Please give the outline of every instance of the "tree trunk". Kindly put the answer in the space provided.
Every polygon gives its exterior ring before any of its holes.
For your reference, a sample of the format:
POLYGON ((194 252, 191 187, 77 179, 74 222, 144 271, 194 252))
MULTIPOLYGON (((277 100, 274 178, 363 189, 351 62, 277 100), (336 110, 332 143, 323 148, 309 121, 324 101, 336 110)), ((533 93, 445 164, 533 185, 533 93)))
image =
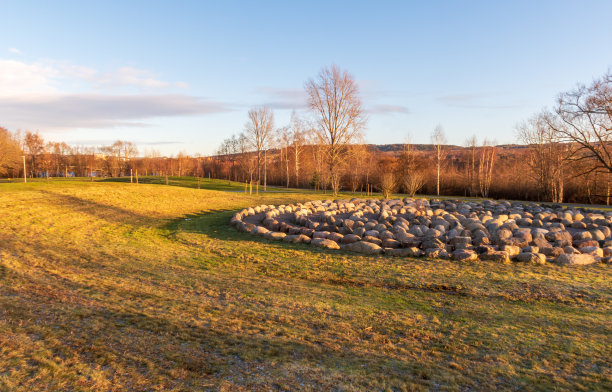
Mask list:
POLYGON ((267 191, 267 150, 265 150, 264 153, 264 191, 267 191))

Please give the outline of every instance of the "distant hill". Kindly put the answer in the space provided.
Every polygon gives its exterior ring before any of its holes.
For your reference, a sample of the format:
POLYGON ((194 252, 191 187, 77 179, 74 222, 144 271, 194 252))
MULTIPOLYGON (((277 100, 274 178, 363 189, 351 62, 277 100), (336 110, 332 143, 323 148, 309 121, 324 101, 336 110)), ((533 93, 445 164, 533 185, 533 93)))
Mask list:
MULTIPOLYGON (((377 151, 384 152, 396 152, 400 151, 404 148, 405 144, 387 144, 381 145, 367 144, 367 146, 377 151)), ((413 144, 412 147, 418 151, 431 151, 434 149, 434 145, 430 144, 413 144)), ((497 145, 496 147, 503 149, 523 149, 528 146, 516 144, 506 144, 504 145, 497 145)), ((445 149, 456 150, 460 150, 465 149, 468 147, 453 145, 445 145, 445 149)))

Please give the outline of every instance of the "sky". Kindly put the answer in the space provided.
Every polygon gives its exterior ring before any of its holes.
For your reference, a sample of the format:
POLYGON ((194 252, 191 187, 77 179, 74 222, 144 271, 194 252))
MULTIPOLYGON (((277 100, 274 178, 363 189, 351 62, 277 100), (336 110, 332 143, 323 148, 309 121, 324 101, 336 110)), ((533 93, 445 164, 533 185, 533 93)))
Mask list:
POLYGON ((266 105, 274 110, 276 128, 288 125, 292 111, 305 118, 310 116, 303 84, 333 63, 352 74, 358 84, 368 120, 364 133, 368 144, 429 143, 432 130, 441 124, 449 143, 461 145, 472 135, 502 144, 517 142, 516 125, 542 109, 553 105, 558 94, 599 77, 612 68, 612 1, 305 1, 301 2, 279 1, 2 1, 0 32, 0 125, 11 130, 37 130, 47 139, 77 145, 104 145, 119 139, 135 142, 141 154, 155 150, 165 154, 212 154, 224 139, 244 130, 249 108, 266 105))

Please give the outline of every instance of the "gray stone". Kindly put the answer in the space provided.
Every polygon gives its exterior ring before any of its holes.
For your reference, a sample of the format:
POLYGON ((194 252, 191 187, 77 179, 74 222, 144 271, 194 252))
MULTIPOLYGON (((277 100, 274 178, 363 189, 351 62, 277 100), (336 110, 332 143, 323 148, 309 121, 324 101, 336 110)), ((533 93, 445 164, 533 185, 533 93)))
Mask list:
POLYGON ((383 252, 383 249, 379 245, 369 242, 362 241, 358 241, 345 245, 342 249, 348 250, 354 252, 366 254, 379 254, 383 252))
POLYGON ((571 265, 569 266, 578 265, 586 265, 594 263, 598 261, 592 255, 586 254, 564 254, 559 256, 555 259, 555 263, 562 265, 571 265))
POLYGON ((256 226, 251 230, 251 234, 260 235, 264 235, 270 231, 266 228, 262 226, 256 226))
POLYGON ((479 255, 479 259, 487 261, 492 261, 506 264, 511 262, 510 258, 508 253, 504 251, 492 251, 494 252, 484 253, 479 255))
POLYGON ((340 246, 335 242, 331 240, 323 238, 315 238, 311 240, 311 245, 328 249, 340 249, 340 246))
POLYGON ((544 254, 538 253, 527 252, 523 252, 515 256, 515 260, 519 262, 529 263, 534 264, 544 264, 546 261, 546 257, 544 254))
POLYGON ((425 256, 429 258, 448 258, 448 253, 445 249, 441 248, 428 248, 424 250, 424 252, 425 256))
POLYGON ((359 241, 361 241, 361 237, 357 235, 353 234, 348 234, 344 236, 341 241, 344 244, 348 244, 353 243, 359 241))
POLYGON ((462 249, 460 250, 456 250, 452 252, 451 257, 453 260, 460 261, 474 261, 478 260, 478 255, 473 251, 462 249))
POLYGON ((326 237, 327 239, 330 234, 330 232, 326 231, 315 231, 312 236, 313 239, 317 239, 321 238, 325 239, 326 237))
POLYGON ((264 237, 271 240, 281 241, 285 238, 287 234, 282 232, 266 232, 268 233, 264 234, 264 237))
POLYGON ((398 248, 392 249, 394 248, 386 249, 384 250, 385 254, 387 254, 391 256, 406 257, 418 257, 422 256, 423 252, 419 249, 415 247, 410 247, 412 248, 398 248))

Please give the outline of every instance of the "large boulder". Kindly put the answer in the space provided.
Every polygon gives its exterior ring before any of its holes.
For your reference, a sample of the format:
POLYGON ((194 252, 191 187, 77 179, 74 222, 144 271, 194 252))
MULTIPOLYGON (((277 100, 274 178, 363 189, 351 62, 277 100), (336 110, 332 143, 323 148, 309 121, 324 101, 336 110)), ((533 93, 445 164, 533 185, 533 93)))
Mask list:
POLYGON ((287 235, 286 233, 282 232, 269 232, 265 234, 264 233, 264 237, 268 239, 273 240, 279 241, 284 240, 284 239, 287 235))
POLYGON ((371 236, 364 236, 362 240, 368 242, 381 246, 382 244, 382 240, 379 239, 379 238, 371 236))
POLYGON ((342 240, 344 236, 342 234, 334 232, 331 232, 327 238, 333 241, 338 243, 342 240))
POLYGON ((562 265, 586 265, 595 263, 597 261, 595 257, 591 255, 587 254, 562 254, 555 259, 555 263, 562 265))
POLYGON ((354 242, 343 246, 343 249, 348 250, 354 252, 372 255, 375 254, 379 254, 383 252, 383 249, 378 245, 370 242, 362 241, 357 241, 359 242, 354 242))
POLYGON ((382 247, 387 248, 400 248, 401 244, 401 243, 393 239, 386 239, 382 241, 382 247))
POLYGON ((268 229, 262 226, 256 226, 251 230, 251 234, 260 235, 265 235, 265 234, 270 232, 268 229))
POLYGON ((353 234, 348 234, 344 236, 341 241, 344 244, 348 244, 353 243, 359 241, 361 241, 361 237, 357 235, 353 234))
POLYGON ((398 230, 397 234, 396 235, 396 240, 403 244, 407 244, 407 243, 415 241, 415 236, 406 232, 402 230, 398 230))
POLYGON ((423 249, 440 248, 444 248, 445 244, 440 240, 436 238, 432 239, 429 239, 423 242, 422 245, 423 249))
POLYGON ((455 236, 450 240, 450 244, 457 248, 464 248, 467 246, 472 244, 472 238, 467 236, 455 236))
POLYGON ((492 261, 506 264, 511 262, 510 258, 508 253, 504 251, 492 251, 494 252, 489 252, 480 254, 479 257, 481 260, 492 261))
POLYGON ((324 238, 315 238, 311 240, 311 245, 313 245, 319 247, 329 249, 340 249, 340 246, 335 242, 331 240, 324 238))
POLYGON ((478 255, 473 251, 464 249, 460 249, 452 252, 451 257, 453 260, 460 261, 474 261, 478 260, 478 255))
POLYGON ((567 231, 563 230, 561 231, 552 231, 545 234, 545 237, 547 241, 551 242, 556 244, 556 246, 563 247, 570 245, 572 245, 572 235, 567 231))
POLYGON ((412 248, 401 248, 389 249, 385 249, 385 253, 386 255, 402 257, 418 257, 422 256, 423 252, 419 249, 415 247, 410 247, 412 248))
POLYGON ((330 233, 331 232, 325 231, 315 231, 312 236, 314 238, 312 239, 317 239, 321 238, 324 239, 329 237, 330 233))
POLYGON ((506 252, 508 253, 510 257, 518 255, 520 253, 520 249, 518 246, 510 245, 504 245, 506 246, 501 246, 499 250, 502 251, 506 252))
POLYGON ((435 258, 448 259, 449 255, 446 249, 440 248, 428 248, 424 250, 424 253, 425 257, 430 258, 435 258))
POLYGON ((598 247, 599 246, 592 246, 590 247, 582 247, 580 248, 580 252, 584 254, 589 254, 600 258, 604 256, 603 249, 598 247))
POLYGON ((310 243, 311 239, 311 238, 305 235, 301 234, 288 234, 290 235, 286 235, 283 239, 284 242, 295 243, 310 243))
POLYGON ((529 263, 534 264, 545 264, 546 262, 546 257, 545 255, 541 253, 526 252, 522 252, 515 256, 515 260, 519 262, 529 263))
POLYGON ((554 247, 546 247, 539 250, 546 256, 555 258, 559 256, 560 255, 565 253, 563 249, 564 248, 554 247))

